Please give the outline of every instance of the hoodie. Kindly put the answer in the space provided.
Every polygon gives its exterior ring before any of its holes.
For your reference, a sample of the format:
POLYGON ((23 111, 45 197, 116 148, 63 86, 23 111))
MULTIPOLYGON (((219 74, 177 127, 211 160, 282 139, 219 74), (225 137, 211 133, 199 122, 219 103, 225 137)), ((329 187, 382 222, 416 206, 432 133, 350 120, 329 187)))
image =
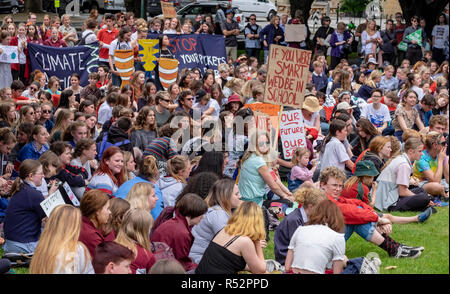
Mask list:
MULTIPOLYGON (((113 124, 108 131, 108 137, 107 141, 113 144, 115 144, 121 142, 125 140, 129 140, 129 137, 127 133, 121 129, 115 124, 113 124)), ((126 151, 133 153, 133 147, 130 141, 129 143, 125 144, 119 146, 121 150, 126 151)))
POLYGON ((175 206, 175 201, 176 199, 183 189, 185 185, 184 183, 178 181, 174 178, 170 176, 166 176, 161 178, 157 181, 156 186, 158 186, 162 193, 163 199, 164 207, 173 206, 175 206))

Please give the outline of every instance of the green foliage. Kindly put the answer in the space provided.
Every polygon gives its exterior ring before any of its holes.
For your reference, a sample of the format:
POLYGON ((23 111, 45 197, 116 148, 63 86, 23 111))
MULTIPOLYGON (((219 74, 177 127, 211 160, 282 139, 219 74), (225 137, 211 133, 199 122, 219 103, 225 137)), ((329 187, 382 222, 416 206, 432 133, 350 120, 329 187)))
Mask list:
POLYGON ((367 5, 370 1, 371 0, 344 0, 340 8, 340 11, 343 12, 354 13, 352 14, 356 15, 364 11, 367 5))

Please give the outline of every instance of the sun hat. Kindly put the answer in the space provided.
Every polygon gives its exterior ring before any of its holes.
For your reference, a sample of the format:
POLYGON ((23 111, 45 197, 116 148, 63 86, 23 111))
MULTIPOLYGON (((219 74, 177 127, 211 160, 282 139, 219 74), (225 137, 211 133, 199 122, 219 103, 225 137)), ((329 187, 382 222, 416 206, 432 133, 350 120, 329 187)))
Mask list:
POLYGON ((376 58, 371 57, 370 59, 369 57, 367 64, 371 64, 370 63, 377 65, 378 64, 376 60, 374 59, 376 58))
POLYGON ((240 95, 234 94, 232 95, 228 98, 227 104, 228 104, 232 102, 237 102, 241 103, 242 106, 242 102, 239 96, 240 95))
POLYGON ((352 106, 347 102, 343 101, 345 102, 341 102, 338 104, 336 109, 339 110, 347 110, 357 107, 355 106, 356 105, 352 106))
POLYGON ((354 175, 357 176, 377 176, 379 173, 375 166, 373 162, 368 160, 360 160, 362 161, 358 161, 355 166, 355 170, 354 175))
POLYGON ((322 105, 321 107, 318 100, 315 96, 309 95, 311 96, 308 96, 304 99, 302 109, 305 109, 313 113, 321 110, 322 109, 322 105))

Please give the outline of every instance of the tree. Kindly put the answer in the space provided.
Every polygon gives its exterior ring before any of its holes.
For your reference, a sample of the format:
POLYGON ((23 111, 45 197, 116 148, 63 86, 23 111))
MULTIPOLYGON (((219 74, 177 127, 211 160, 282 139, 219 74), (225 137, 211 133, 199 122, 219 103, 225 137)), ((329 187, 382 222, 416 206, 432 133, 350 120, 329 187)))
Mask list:
POLYGON ((409 24, 412 16, 424 17, 426 21, 427 25, 432 27, 436 22, 438 15, 443 11, 445 7, 448 3, 448 0, 398 0, 402 10, 403 16, 407 23, 409 24))
POLYGON ((340 11, 350 13, 354 16, 358 16, 363 12, 364 12, 367 5, 370 1, 371 0, 344 0, 340 8, 340 11))
POLYGON ((310 15, 310 11, 312 4, 315 1, 313 0, 290 0, 290 7, 291 17, 295 17, 294 16, 296 10, 301 10, 303 16, 306 22, 308 19, 310 15))

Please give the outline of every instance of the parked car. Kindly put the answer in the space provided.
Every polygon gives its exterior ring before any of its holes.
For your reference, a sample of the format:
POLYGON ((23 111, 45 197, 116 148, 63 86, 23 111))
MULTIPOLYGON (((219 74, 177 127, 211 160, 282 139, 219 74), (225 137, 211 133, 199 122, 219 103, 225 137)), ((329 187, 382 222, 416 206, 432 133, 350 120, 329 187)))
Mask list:
POLYGON ((119 11, 126 12, 124 0, 83 0, 82 7, 81 5, 81 10, 86 10, 96 9, 100 12, 112 12, 119 11))
POLYGON ((23 11, 24 9, 24 0, 0 0, 0 11, 5 12, 7 12, 12 14, 16 14, 23 11))
MULTIPOLYGON (((231 2, 234 6, 238 7, 244 16, 246 20, 249 18, 250 14, 255 14, 257 18, 264 18, 269 21, 273 16, 277 14, 277 10, 276 5, 272 4, 269 0, 232 0, 231 2)), ((198 2, 208 2, 210 1, 204 0, 198 0, 198 2)), ((221 2, 229 3, 229 0, 222 0, 221 2)))
MULTIPOLYGON (((212 14, 213 20, 217 11, 216 7, 219 3, 221 9, 225 11, 227 6, 229 2, 219 1, 210 1, 206 2, 196 2, 190 3, 181 8, 177 12, 177 16, 182 24, 186 19, 191 19, 193 23, 195 23, 195 19, 198 14, 203 16, 207 14, 212 14)), ((234 20, 238 23, 240 31, 244 30, 246 24, 244 18, 240 9, 233 5, 232 4, 232 8, 235 13, 234 20)), ((162 18, 163 18, 163 14, 156 16, 162 18)))

